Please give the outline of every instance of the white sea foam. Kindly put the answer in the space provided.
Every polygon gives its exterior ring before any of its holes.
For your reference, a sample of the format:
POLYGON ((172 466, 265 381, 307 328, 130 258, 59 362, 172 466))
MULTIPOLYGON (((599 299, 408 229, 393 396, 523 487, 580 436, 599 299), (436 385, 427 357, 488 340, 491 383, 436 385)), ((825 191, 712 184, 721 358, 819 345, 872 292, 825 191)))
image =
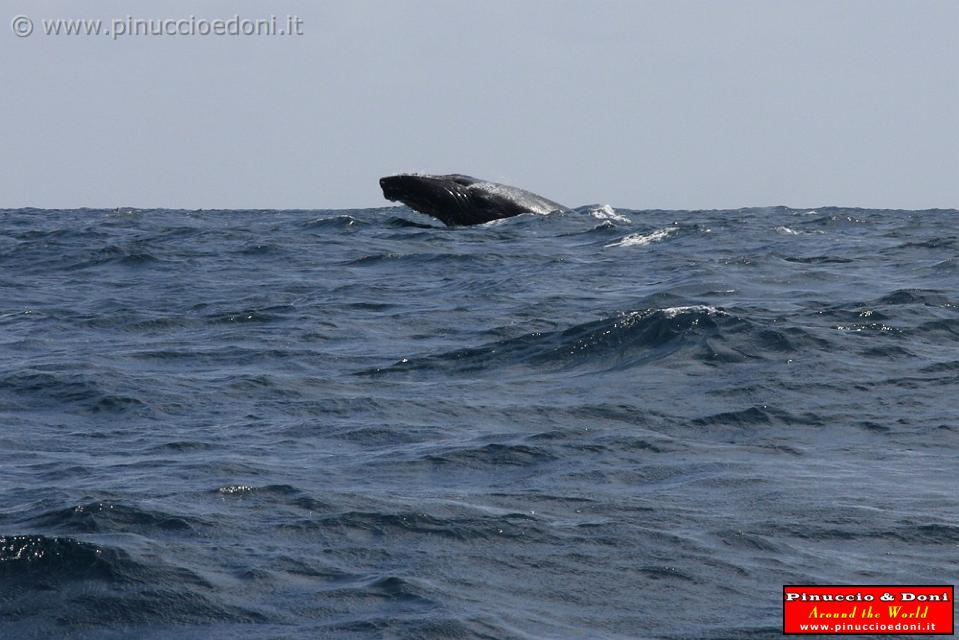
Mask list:
POLYGON ((655 309, 650 309, 625 313, 623 317, 631 319, 649 316, 658 311, 668 318, 672 319, 683 313, 700 312, 710 315, 715 315, 724 316, 729 315, 724 311, 714 306, 702 305, 687 305, 683 306, 670 307, 657 310, 655 309))
POLYGON ((607 248, 612 247, 644 246, 654 242, 662 241, 678 231, 679 227, 672 226, 656 230, 646 234, 632 234, 610 244, 605 245, 607 248))
POLYGON ((592 217, 601 220, 608 220, 616 222, 629 223, 633 222, 629 218, 619 213, 612 207, 608 204, 602 204, 604 205, 591 207, 589 212, 592 217))
POLYGON ((709 315, 724 315, 726 314, 716 307, 704 305, 691 305, 687 306, 680 306, 661 309, 664 315, 669 318, 673 318, 681 313, 692 312, 703 312, 709 315))
POLYGON ((804 235, 820 235, 825 233, 821 230, 803 231, 794 229, 783 225, 775 227, 775 231, 778 233, 784 235, 791 235, 795 236, 804 235))

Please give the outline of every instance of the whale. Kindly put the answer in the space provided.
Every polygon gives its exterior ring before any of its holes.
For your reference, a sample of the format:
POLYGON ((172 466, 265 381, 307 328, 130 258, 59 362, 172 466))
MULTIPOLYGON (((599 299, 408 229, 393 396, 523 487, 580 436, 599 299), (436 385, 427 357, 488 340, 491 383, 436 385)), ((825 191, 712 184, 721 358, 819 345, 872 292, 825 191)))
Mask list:
POLYGON ((435 218, 450 227, 475 225, 526 213, 547 214, 556 211, 569 211, 567 207, 538 195, 516 187, 483 180, 463 174, 438 175, 406 173, 382 177, 379 182, 385 198, 391 201, 403 203, 410 208, 435 218))

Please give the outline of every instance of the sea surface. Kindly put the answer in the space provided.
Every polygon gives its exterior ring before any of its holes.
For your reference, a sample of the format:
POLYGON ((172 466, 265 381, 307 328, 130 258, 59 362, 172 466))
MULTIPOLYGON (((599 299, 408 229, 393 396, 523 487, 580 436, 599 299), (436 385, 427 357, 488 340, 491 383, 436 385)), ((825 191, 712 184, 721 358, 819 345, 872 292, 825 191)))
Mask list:
POLYGON ((355 639, 469 639, 781 638, 783 584, 957 583, 959 555, 959 212, 776 207, 704 211, 631 210, 587 205, 564 215, 522 216, 479 227, 450 229, 405 208, 323 211, 1 210, 0 232, 0 638, 355 639))

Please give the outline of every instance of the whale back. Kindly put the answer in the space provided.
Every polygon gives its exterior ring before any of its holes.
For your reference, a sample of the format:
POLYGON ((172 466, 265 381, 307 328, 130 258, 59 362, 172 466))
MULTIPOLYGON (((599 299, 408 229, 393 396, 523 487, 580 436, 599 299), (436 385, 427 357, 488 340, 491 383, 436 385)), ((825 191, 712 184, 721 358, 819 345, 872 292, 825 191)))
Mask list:
POLYGON ((426 174, 399 174, 382 178, 380 182, 385 197, 390 200, 402 202, 413 209, 439 219, 449 226, 474 225, 526 213, 546 214, 558 210, 563 211, 568 210, 563 205, 528 191, 508 185, 483 180, 463 174, 430 175, 426 174))
POLYGON ((523 189, 499 183, 479 181, 469 186, 471 191, 481 192, 493 197, 509 202, 522 209, 521 213, 527 213, 547 214, 557 210, 561 211, 568 210, 565 206, 539 195, 523 189))

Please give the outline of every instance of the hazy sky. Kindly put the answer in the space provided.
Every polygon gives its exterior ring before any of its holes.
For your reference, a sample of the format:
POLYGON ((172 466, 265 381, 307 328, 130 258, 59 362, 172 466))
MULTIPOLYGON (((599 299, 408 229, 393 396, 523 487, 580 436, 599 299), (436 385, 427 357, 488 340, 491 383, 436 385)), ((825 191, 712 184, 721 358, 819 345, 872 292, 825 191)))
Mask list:
POLYGON ((0 145, 0 207, 344 208, 385 205, 376 179, 395 171, 460 172, 522 186, 571 206, 600 202, 628 208, 711 208, 782 204, 800 207, 828 204, 896 208, 959 207, 959 0, 778 1, 418 0, 141 2, 54 0, 0 0, 0 145), (271 12, 285 22, 287 13, 303 18, 303 36, 47 36, 41 21, 62 18, 164 18, 266 18, 271 12), (22 13, 35 23, 30 37, 15 37, 10 21, 22 13))

